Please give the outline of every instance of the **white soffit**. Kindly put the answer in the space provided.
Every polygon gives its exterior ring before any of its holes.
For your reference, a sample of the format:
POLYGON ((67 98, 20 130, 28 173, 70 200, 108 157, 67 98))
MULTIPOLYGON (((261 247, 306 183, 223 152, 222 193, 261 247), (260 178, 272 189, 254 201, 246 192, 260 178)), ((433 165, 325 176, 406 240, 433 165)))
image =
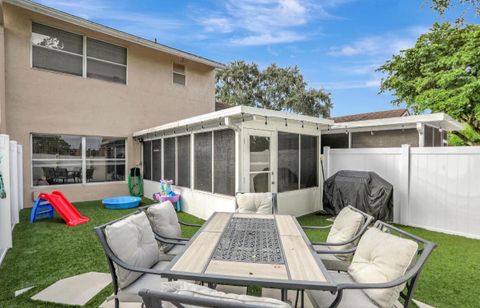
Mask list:
POLYGON ((354 131, 366 131, 370 130, 410 128, 416 127, 417 123, 429 125, 448 131, 455 131, 463 129, 463 125, 446 114, 444 113, 434 113, 430 114, 397 117, 371 120, 357 121, 337 123, 330 127, 329 133, 340 132, 344 132, 345 130, 354 131))
POLYGON ((302 115, 292 113, 245 106, 236 106, 230 108, 197 116, 174 122, 135 132, 132 136, 137 137, 169 130, 180 129, 184 129, 187 127, 191 127, 217 121, 223 121, 227 118, 234 120, 238 120, 245 119, 245 121, 255 119, 269 120, 292 121, 300 123, 318 125, 319 129, 323 129, 334 124, 333 120, 302 115))

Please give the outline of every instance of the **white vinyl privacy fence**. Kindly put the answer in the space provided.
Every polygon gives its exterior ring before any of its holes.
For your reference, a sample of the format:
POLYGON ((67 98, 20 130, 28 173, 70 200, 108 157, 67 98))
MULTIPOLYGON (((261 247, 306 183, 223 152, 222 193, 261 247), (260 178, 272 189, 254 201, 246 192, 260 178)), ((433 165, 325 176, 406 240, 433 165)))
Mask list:
POLYGON ((3 183, 5 195, 0 194, 0 263, 1 263, 8 249, 12 247, 12 232, 14 227, 19 221, 19 213, 23 206, 23 173, 22 146, 15 141, 9 140, 9 135, 0 135, 0 172, 3 183))
POLYGON ((326 178, 341 170, 353 170, 374 171, 394 186, 394 221, 401 224, 421 227, 432 230, 476 238, 480 238, 480 147, 431 147, 419 148, 405 145, 400 148, 336 149, 324 148, 324 165, 326 178))

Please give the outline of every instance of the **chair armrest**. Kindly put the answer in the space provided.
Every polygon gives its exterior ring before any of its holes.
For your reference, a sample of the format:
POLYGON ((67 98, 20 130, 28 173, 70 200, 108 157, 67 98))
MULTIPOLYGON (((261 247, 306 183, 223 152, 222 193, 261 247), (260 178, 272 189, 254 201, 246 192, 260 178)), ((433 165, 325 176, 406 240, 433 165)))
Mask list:
POLYGON ((335 243, 325 242, 310 242, 314 245, 323 246, 343 246, 351 243, 355 241, 356 239, 357 238, 353 238, 347 241, 335 243))
POLYGON ((197 227, 199 228, 203 226, 198 224, 193 224, 182 222, 184 221, 179 221, 180 224, 186 226, 193 227, 197 227))
POLYGON ((304 229, 309 229, 316 230, 327 229, 331 227, 332 225, 331 223, 330 225, 324 226, 300 226, 304 229))
POLYGON ((160 236, 159 235, 154 233, 155 239, 159 242, 168 244, 181 245, 186 245, 187 241, 183 241, 167 238, 160 236))
POLYGON ((321 250, 313 249, 319 254, 351 254, 355 253, 356 249, 356 247, 354 247, 354 248, 342 250, 338 250, 334 251, 330 250, 321 250))

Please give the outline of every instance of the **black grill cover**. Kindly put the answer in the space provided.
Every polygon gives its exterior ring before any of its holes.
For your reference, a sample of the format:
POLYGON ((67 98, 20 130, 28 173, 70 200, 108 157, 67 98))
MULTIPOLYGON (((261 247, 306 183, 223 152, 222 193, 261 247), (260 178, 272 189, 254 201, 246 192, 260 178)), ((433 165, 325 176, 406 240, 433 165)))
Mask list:
POLYGON ((351 205, 371 215, 377 219, 388 221, 393 220, 393 186, 374 172, 342 170, 333 175, 324 182, 323 201, 323 207, 325 211, 332 215, 337 215, 342 208, 351 205))

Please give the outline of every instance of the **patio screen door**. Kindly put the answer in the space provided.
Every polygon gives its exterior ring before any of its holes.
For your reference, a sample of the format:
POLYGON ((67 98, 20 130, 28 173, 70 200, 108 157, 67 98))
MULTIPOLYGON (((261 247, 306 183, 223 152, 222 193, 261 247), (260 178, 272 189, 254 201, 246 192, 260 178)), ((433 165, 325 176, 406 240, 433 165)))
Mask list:
POLYGON ((273 146, 272 148, 274 134, 272 132, 257 130, 249 130, 246 136, 245 144, 248 151, 246 157, 247 176, 246 181, 248 181, 247 190, 250 192, 270 192, 275 191, 274 186, 275 182, 274 178, 273 153, 273 146))

